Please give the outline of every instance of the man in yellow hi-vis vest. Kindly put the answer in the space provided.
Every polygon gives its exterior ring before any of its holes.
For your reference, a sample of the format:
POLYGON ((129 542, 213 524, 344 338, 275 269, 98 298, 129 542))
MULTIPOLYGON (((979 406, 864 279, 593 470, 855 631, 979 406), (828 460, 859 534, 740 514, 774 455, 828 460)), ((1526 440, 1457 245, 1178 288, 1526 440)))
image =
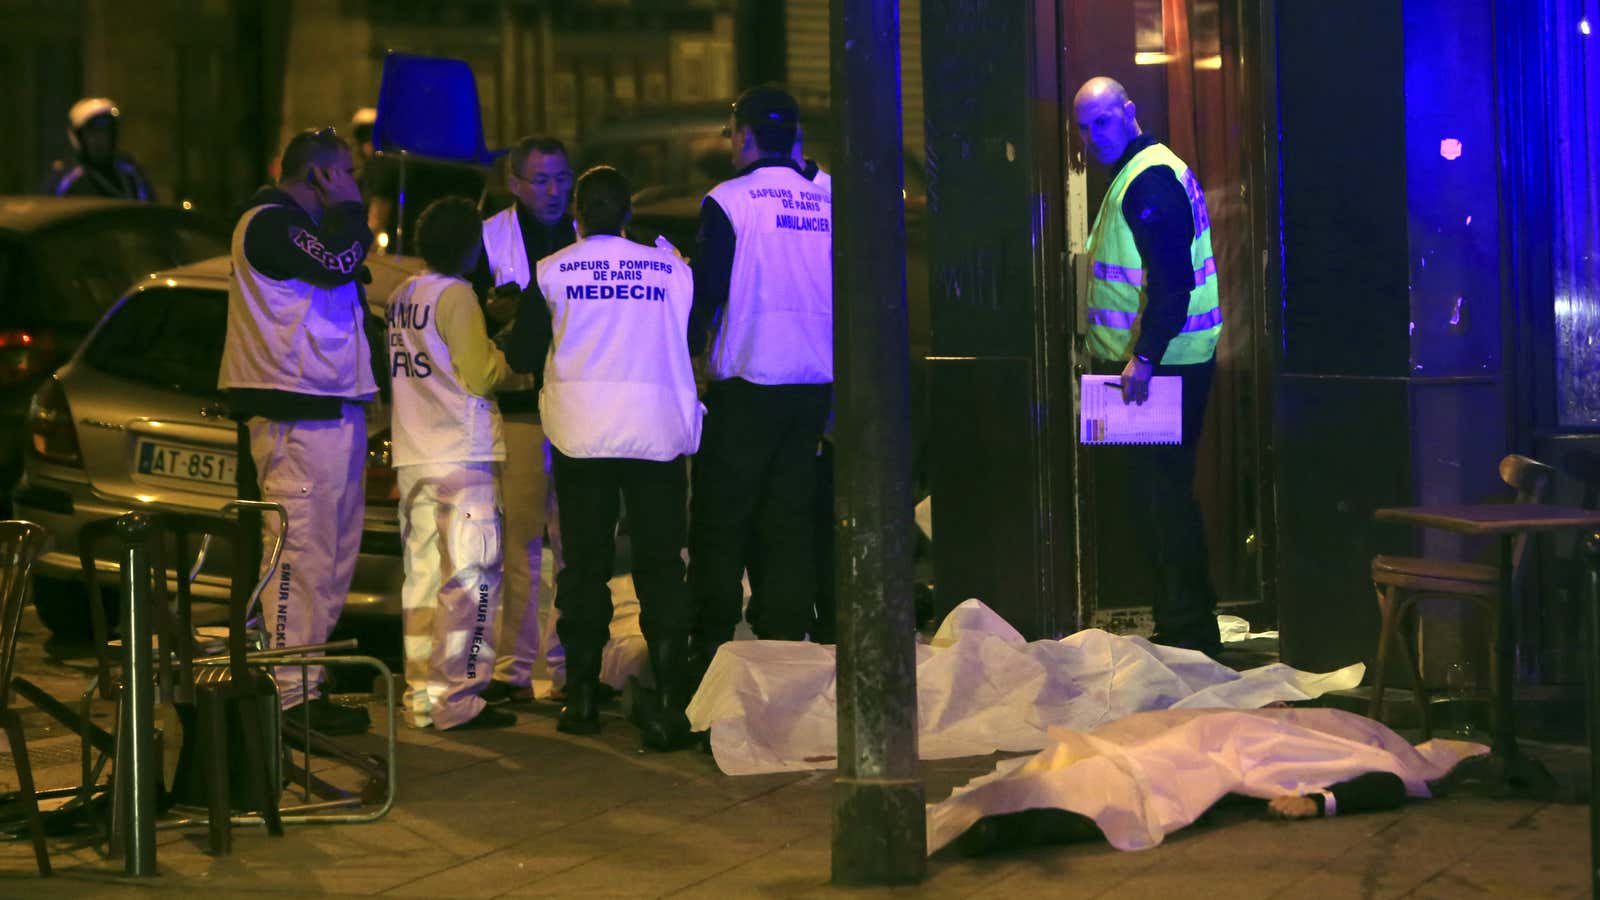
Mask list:
POLYGON ((1215 350, 1222 326, 1216 266, 1211 251, 1210 222, 1202 190, 1192 170, 1167 147, 1141 131, 1136 108, 1121 84, 1104 76, 1087 81, 1074 98, 1074 114, 1087 157, 1111 169, 1111 181, 1087 242, 1091 268, 1087 297, 1087 344, 1097 373, 1121 374, 1124 402, 1144 403, 1153 374, 1182 377, 1183 435, 1181 444, 1118 448, 1132 457, 1132 507, 1139 533, 1147 537, 1145 552, 1160 581, 1154 602, 1155 642, 1216 654, 1220 644, 1202 522, 1193 491, 1196 453, 1215 367, 1215 350))

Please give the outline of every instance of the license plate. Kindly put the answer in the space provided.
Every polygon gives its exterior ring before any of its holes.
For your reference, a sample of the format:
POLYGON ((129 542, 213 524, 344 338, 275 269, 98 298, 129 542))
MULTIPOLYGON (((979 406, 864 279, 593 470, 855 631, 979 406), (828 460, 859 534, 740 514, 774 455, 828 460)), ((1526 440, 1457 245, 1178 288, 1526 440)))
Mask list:
POLYGON ((199 449, 141 439, 136 446, 137 470, 139 474, 230 486, 236 483, 236 455, 232 453, 199 449))

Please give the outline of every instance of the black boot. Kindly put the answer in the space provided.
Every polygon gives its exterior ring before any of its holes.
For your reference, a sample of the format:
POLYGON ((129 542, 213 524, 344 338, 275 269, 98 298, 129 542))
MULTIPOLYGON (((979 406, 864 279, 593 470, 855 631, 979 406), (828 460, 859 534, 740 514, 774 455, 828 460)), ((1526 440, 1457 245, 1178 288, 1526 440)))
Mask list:
POLYGON ((690 699, 697 692, 710 665, 723 641, 716 641, 699 636, 689 638, 685 656, 685 688, 690 699))
POLYGON ((566 659, 567 675, 565 688, 566 700, 557 723, 557 730, 564 733, 584 735, 597 734, 601 729, 598 712, 600 657, 599 652, 580 651, 568 646, 566 659))
POLYGON ((645 749, 669 753, 695 744, 684 710, 692 696, 689 690, 691 674, 687 669, 689 645, 687 637, 659 640, 650 644, 649 655, 656 682, 654 702, 637 717, 645 749))

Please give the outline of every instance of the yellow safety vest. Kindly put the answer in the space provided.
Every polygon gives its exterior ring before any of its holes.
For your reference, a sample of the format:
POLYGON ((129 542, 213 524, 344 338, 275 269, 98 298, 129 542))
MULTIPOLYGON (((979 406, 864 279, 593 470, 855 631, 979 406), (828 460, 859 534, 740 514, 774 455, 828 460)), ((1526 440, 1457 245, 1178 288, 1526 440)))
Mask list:
POLYGON ((1186 321, 1158 363, 1169 365, 1200 364, 1212 358, 1222 329, 1216 266, 1212 254, 1209 217, 1202 190, 1191 169, 1166 146, 1158 142, 1137 153, 1118 174, 1107 191, 1088 240, 1087 251, 1092 263, 1088 299, 1087 348, 1096 359, 1123 360, 1130 358, 1146 300, 1145 273, 1132 231, 1123 215, 1122 204, 1127 190, 1137 176, 1153 166, 1165 166, 1173 170, 1189 199, 1195 230, 1190 252, 1195 286, 1190 294, 1186 321))

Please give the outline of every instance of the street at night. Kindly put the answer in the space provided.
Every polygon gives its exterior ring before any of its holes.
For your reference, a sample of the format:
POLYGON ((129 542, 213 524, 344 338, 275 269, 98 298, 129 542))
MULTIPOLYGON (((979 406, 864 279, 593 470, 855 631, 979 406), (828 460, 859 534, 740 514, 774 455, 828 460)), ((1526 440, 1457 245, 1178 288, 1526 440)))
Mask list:
POLYGON ((1600 186, 1599 0, 171 0, 0 0, 0 127, 0 535, 0 896, 778 896, 1600 897, 1600 186))

